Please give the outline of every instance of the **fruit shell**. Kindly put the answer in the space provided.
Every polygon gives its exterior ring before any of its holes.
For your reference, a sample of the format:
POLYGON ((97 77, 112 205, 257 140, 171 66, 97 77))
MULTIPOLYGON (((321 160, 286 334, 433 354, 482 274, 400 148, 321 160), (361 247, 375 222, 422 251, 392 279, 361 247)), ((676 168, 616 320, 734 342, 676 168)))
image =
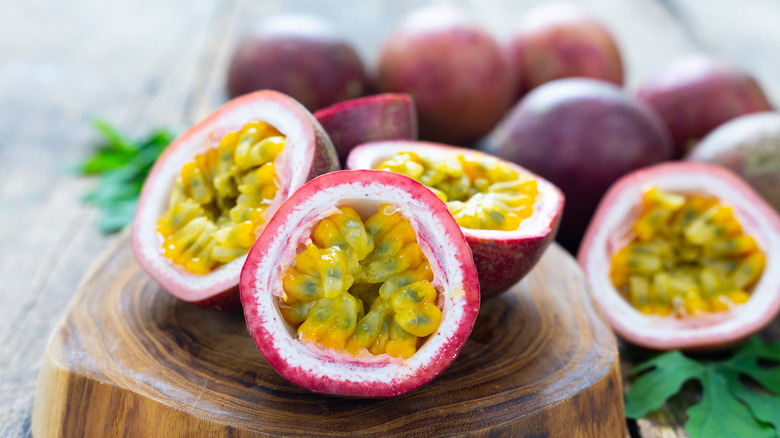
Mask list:
POLYGON ((409 95, 386 93, 382 94, 344 101, 318 111, 313 114, 321 124, 333 142, 342 165, 346 163, 347 155, 356 145, 372 141, 387 140, 416 140, 418 135, 417 116, 414 103, 409 95))
POLYGON ((715 129, 693 148, 686 158, 687 160, 708 162, 720 165, 730 169, 745 180, 749 184, 771 205, 780 213, 780 112, 763 112, 741 116, 730 121, 715 129))
POLYGON ((618 335, 635 345, 656 350, 683 349, 713 349, 731 345, 752 335, 771 322, 780 308, 780 270, 774 269, 780 262, 780 218, 774 210, 744 182, 726 169, 709 164, 686 162, 670 162, 633 172, 620 179, 608 192, 599 206, 579 251, 578 260, 589 280, 595 300, 618 335), (753 236, 766 256, 766 268, 747 302, 728 311, 685 320, 681 319, 644 315, 630 305, 613 286, 609 277, 611 254, 627 243, 625 236, 640 212, 643 189, 648 185, 675 192, 706 193, 717 197, 732 207, 745 232, 753 236))
POLYGON ((456 223, 441 200, 419 183, 404 176, 381 171, 363 170, 334 172, 314 179, 296 192, 284 203, 265 229, 250 252, 241 274, 240 291, 248 329, 258 348, 270 365, 291 382, 312 391, 346 396, 385 397, 400 395, 426 384, 451 364, 472 330, 479 308, 479 286, 470 251, 456 223), (419 246, 430 262, 435 284, 441 292, 437 303, 443 314, 439 329, 406 361, 386 354, 375 356, 366 353, 356 356, 300 342, 296 338, 296 332, 283 319, 276 303, 286 263, 294 259, 299 244, 307 239, 313 226, 340 205, 348 205, 360 212, 362 207, 375 208, 388 200, 398 206, 417 233, 419 246))
POLYGON ((154 164, 141 192, 131 231, 132 246, 137 261, 162 287, 181 300, 202 306, 235 311, 240 305, 237 289, 240 271, 246 256, 242 256, 206 275, 194 275, 171 263, 162 253, 162 238, 156 230, 156 222, 166 209, 171 188, 183 165, 199 153, 216 146, 225 134, 241 129, 248 121, 262 120, 274 126, 287 137, 285 150, 277 159, 277 174, 292 175, 289 179, 278 180, 279 187, 276 197, 264 214, 266 222, 289 195, 315 176, 338 169, 336 153, 327 135, 311 114, 300 104, 288 96, 274 91, 267 90, 256 92, 231 100, 202 121, 189 129, 172 142, 154 164))
MULTIPOLYGON (((536 264, 547 247, 555 238, 561 219, 565 196, 551 183, 514 163, 504 161, 519 173, 533 176, 537 181, 540 196, 534 206, 534 214, 522 222, 519 230, 513 231, 482 230, 461 228, 471 249, 479 277, 481 295, 483 300, 499 295, 521 280, 536 264)), ((355 148, 347 160, 347 169, 370 169, 378 161, 403 151, 411 151, 436 155, 462 154, 468 156, 488 154, 468 149, 434 143, 411 141, 385 141, 368 143, 355 148)))

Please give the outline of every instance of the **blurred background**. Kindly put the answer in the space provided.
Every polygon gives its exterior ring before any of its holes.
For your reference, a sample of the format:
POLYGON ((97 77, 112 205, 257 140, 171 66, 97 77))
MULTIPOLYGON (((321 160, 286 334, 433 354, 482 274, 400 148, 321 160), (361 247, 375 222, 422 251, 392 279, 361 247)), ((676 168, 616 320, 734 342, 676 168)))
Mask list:
MULTIPOLYGON (((100 234, 97 211, 80 200, 95 182, 73 174, 72 165, 87 158, 99 137, 90 122, 98 116, 134 138, 160 126, 187 127, 226 101, 225 80, 231 53, 240 37, 264 18, 287 11, 318 15, 332 22, 357 49, 370 72, 375 64, 381 46, 396 21, 422 4, 418 1, 226 0, 71 0, 66 2, 6 0, 0 3, 0 262, 0 436, 28 436, 36 377, 46 340, 88 267, 116 237, 100 234)), ((632 90, 677 56, 697 51, 730 58, 757 78, 773 103, 780 102, 780 57, 776 56, 780 41, 780 2, 769 0, 709 0, 591 0, 578 2, 612 31, 623 57, 626 89, 632 90)), ((504 41, 523 12, 544 1, 513 0, 449 1, 466 8, 500 41, 504 41)))

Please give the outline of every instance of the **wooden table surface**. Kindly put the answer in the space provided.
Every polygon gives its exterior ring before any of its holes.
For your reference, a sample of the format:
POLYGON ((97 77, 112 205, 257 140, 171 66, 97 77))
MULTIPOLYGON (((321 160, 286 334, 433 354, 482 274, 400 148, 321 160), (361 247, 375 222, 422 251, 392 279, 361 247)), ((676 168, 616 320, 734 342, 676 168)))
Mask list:
MULTIPOLYGON (((186 126, 203 117, 225 100, 224 77, 231 50, 242 33, 263 17, 286 11, 317 13, 335 22, 360 51, 368 65, 375 61, 377 49, 397 18, 416 7, 418 1, 228 0, 136 0, 92 1, 0 0, 0 248, 0 436, 28 436, 34 391, 46 340, 91 263, 116 237, 99 235, 96 210, 81 205, 80 197, 93 183, 69 173, 69 166, 87 156, 98 137, 89 124, 94 115, 107 119, 125 132, 138 136, 157 126, 186 126)), ((677 55, 699 50, 725 56, 741 64, 758 78, 774 103, 780 102, 780 30, 780 3, 772 0, 707 0, 589 0, 582 3, 605 22, 617 37, 627 69, 627 88, 632 89, 677 55)), ((538 1, 457 1, 468 8, 500 37, 506 37, 517 17, 538 1)), ((673 410, 658 413, 648 420, 640 420, 632 433, 645 437, 686 436, 680 425, 684 415, 673 410)), ((767 334, 780 340, 777 321, 767 334)))

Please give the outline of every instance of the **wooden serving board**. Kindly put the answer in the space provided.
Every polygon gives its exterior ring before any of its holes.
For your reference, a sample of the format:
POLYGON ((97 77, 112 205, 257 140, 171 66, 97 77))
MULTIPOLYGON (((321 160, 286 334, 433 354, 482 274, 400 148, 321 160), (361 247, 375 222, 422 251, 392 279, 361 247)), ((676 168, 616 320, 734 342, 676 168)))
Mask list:
POLYGON ((427 386, 392 399, 349 399, 318 395, 299 388, 280 377, 261 357, 246 329, 242 316, 194 307, 171 297, 135 263, 126 235, 99 260, 83 280, 71 304, 49 341, 40 374, 32 421, 32 433, 39 438, 54 436, 225 436, 296 435, 300 436, 391 435, 418 436, 487 435, 548 437, 626 437, 622 392, 615 338, 594 309, 581 271, 569 255, 554 243, 531 274, 508 293, 483 304, 473 332, 454 364, 427 386))

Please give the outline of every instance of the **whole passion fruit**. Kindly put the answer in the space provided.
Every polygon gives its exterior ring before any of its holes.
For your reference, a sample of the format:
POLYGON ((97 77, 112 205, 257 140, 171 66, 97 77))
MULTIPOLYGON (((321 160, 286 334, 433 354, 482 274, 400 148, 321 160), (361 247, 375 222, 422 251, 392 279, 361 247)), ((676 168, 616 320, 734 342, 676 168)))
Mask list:
POLYGON ((378 88, 380 92, 407 93, 413 96, 419 117, 420 138, 428 140, 469 146, 487 134, 499 121, 514 100, 514 78, 507 59, 495 39, 478 25, 465 11, 449 6, 436 5, 421 9, 408 16, 391 32, 380 54, 378 68, 378 88))
POLYGON ((177 138, 157 160, 144 184, 133 223, 131 235, 134 254, 140 265, 167 290, 179 299, 199 305, 235 310, 240 304, 237 288, 241 267, 251 246, 284 200, 293 192, 315 176, 338 169, 336 153, 327 135, 309 112, 292 98, 274 91, 259 91, 232 100, 177 138))
POLYGON ((544 83, 557 79, 569 77, 588 77, 607 81, 622 87, 623 81, 623 66, 619 50, 613 37, 604 25, 581 6, 571 3, 561 2, 542 5, 527 12, 518 22, 506 49, 517 75, 519 96, 544 83))
POLYGON ((599 200, 613 182, 626 173, 670 158, 672 149, 668 133, 662 122, 650 108, 634 99, 615 85, 599 80, 580 78, 570 78, 553 81, 536 88, 517 104, 487 142, 486 151, 518 164, 547 179, 560 188, 567 197, 565 212, 558 240, 573 253, 576 249, 599 200))
POLYGON ((408 141, 371 142, 356 147, 348 158, 347 167, 351 169, 379 169, 403 174, 421 182, 443 200, 461 228, 471 249, 478 274, 482 299, 487 299, 502 293, 515 284, 531 270, 555 236, 560 222, 564 201, 563 195, 553 184, 517 165, 474 150, 431 143, 408 141))
POLYGON ((366 93, 368 86, 364 65, 354 48, 340 35, 331 24, 321 18, 303 15, 281 15, 272 17, 262 22, 239 42, 232 56, 227 75, 227 90, 230 97, 234 97, 257 90, 267 89, 280 91, 293 97, 311 111, 342 101, 359 97, 366 93))
POLYGON ((479 284, 467 243, 444 203, 425 187, 409 178, 388 172, 367 170, 333 172, 315 179, 294 193, 279 209, 250 252, 241 274, 241 298, 249 331, 267 362, 289 381, 312 391, 346 396, 387 397, 403 394, 426 384, 452 363, 472 329, 479 309, 479 284))
POLYGON ((348 154, 356 145, 372 141, 387 140, 417 140, 417 117, 414 103, 408 94, 399 94, 387 93, 342 102, 317 111, 314 115, 329 135, 338 153, 341 164, 345 165, 348 154))
POLYGON ((693 148, 686 159, 713 163, 729 168, 751 185, 775 210, 780 211, 780 113, 772 112, 764 112, 742 116, 727 122, 714 130, 693 148))
POLYGON ((592 287, 595 299, 617 334, 633 344, 652 349, 711 349, 731 345, 757 332, 773 319, 780 308, 780 271, 769 268, 780 264, 780 217, 766 202, 738 177, 722 167, 702 163, 677 162, 663 164, 634 172, 620 179, 604 197, 588 230, 578 256, 592 287))
POLYGON ((726 60, 704 55, 689 55, 674 60, 638 89, 637 98, 654 108, 668 127, 672 136, 675 150, 674 158, 682 157, 690 147, 693 142, 697 141, 721 124, 736 117, 746 114, 764 111, 771 111, 772 107, 762 88, 754 78, 740 67, 726 60))

